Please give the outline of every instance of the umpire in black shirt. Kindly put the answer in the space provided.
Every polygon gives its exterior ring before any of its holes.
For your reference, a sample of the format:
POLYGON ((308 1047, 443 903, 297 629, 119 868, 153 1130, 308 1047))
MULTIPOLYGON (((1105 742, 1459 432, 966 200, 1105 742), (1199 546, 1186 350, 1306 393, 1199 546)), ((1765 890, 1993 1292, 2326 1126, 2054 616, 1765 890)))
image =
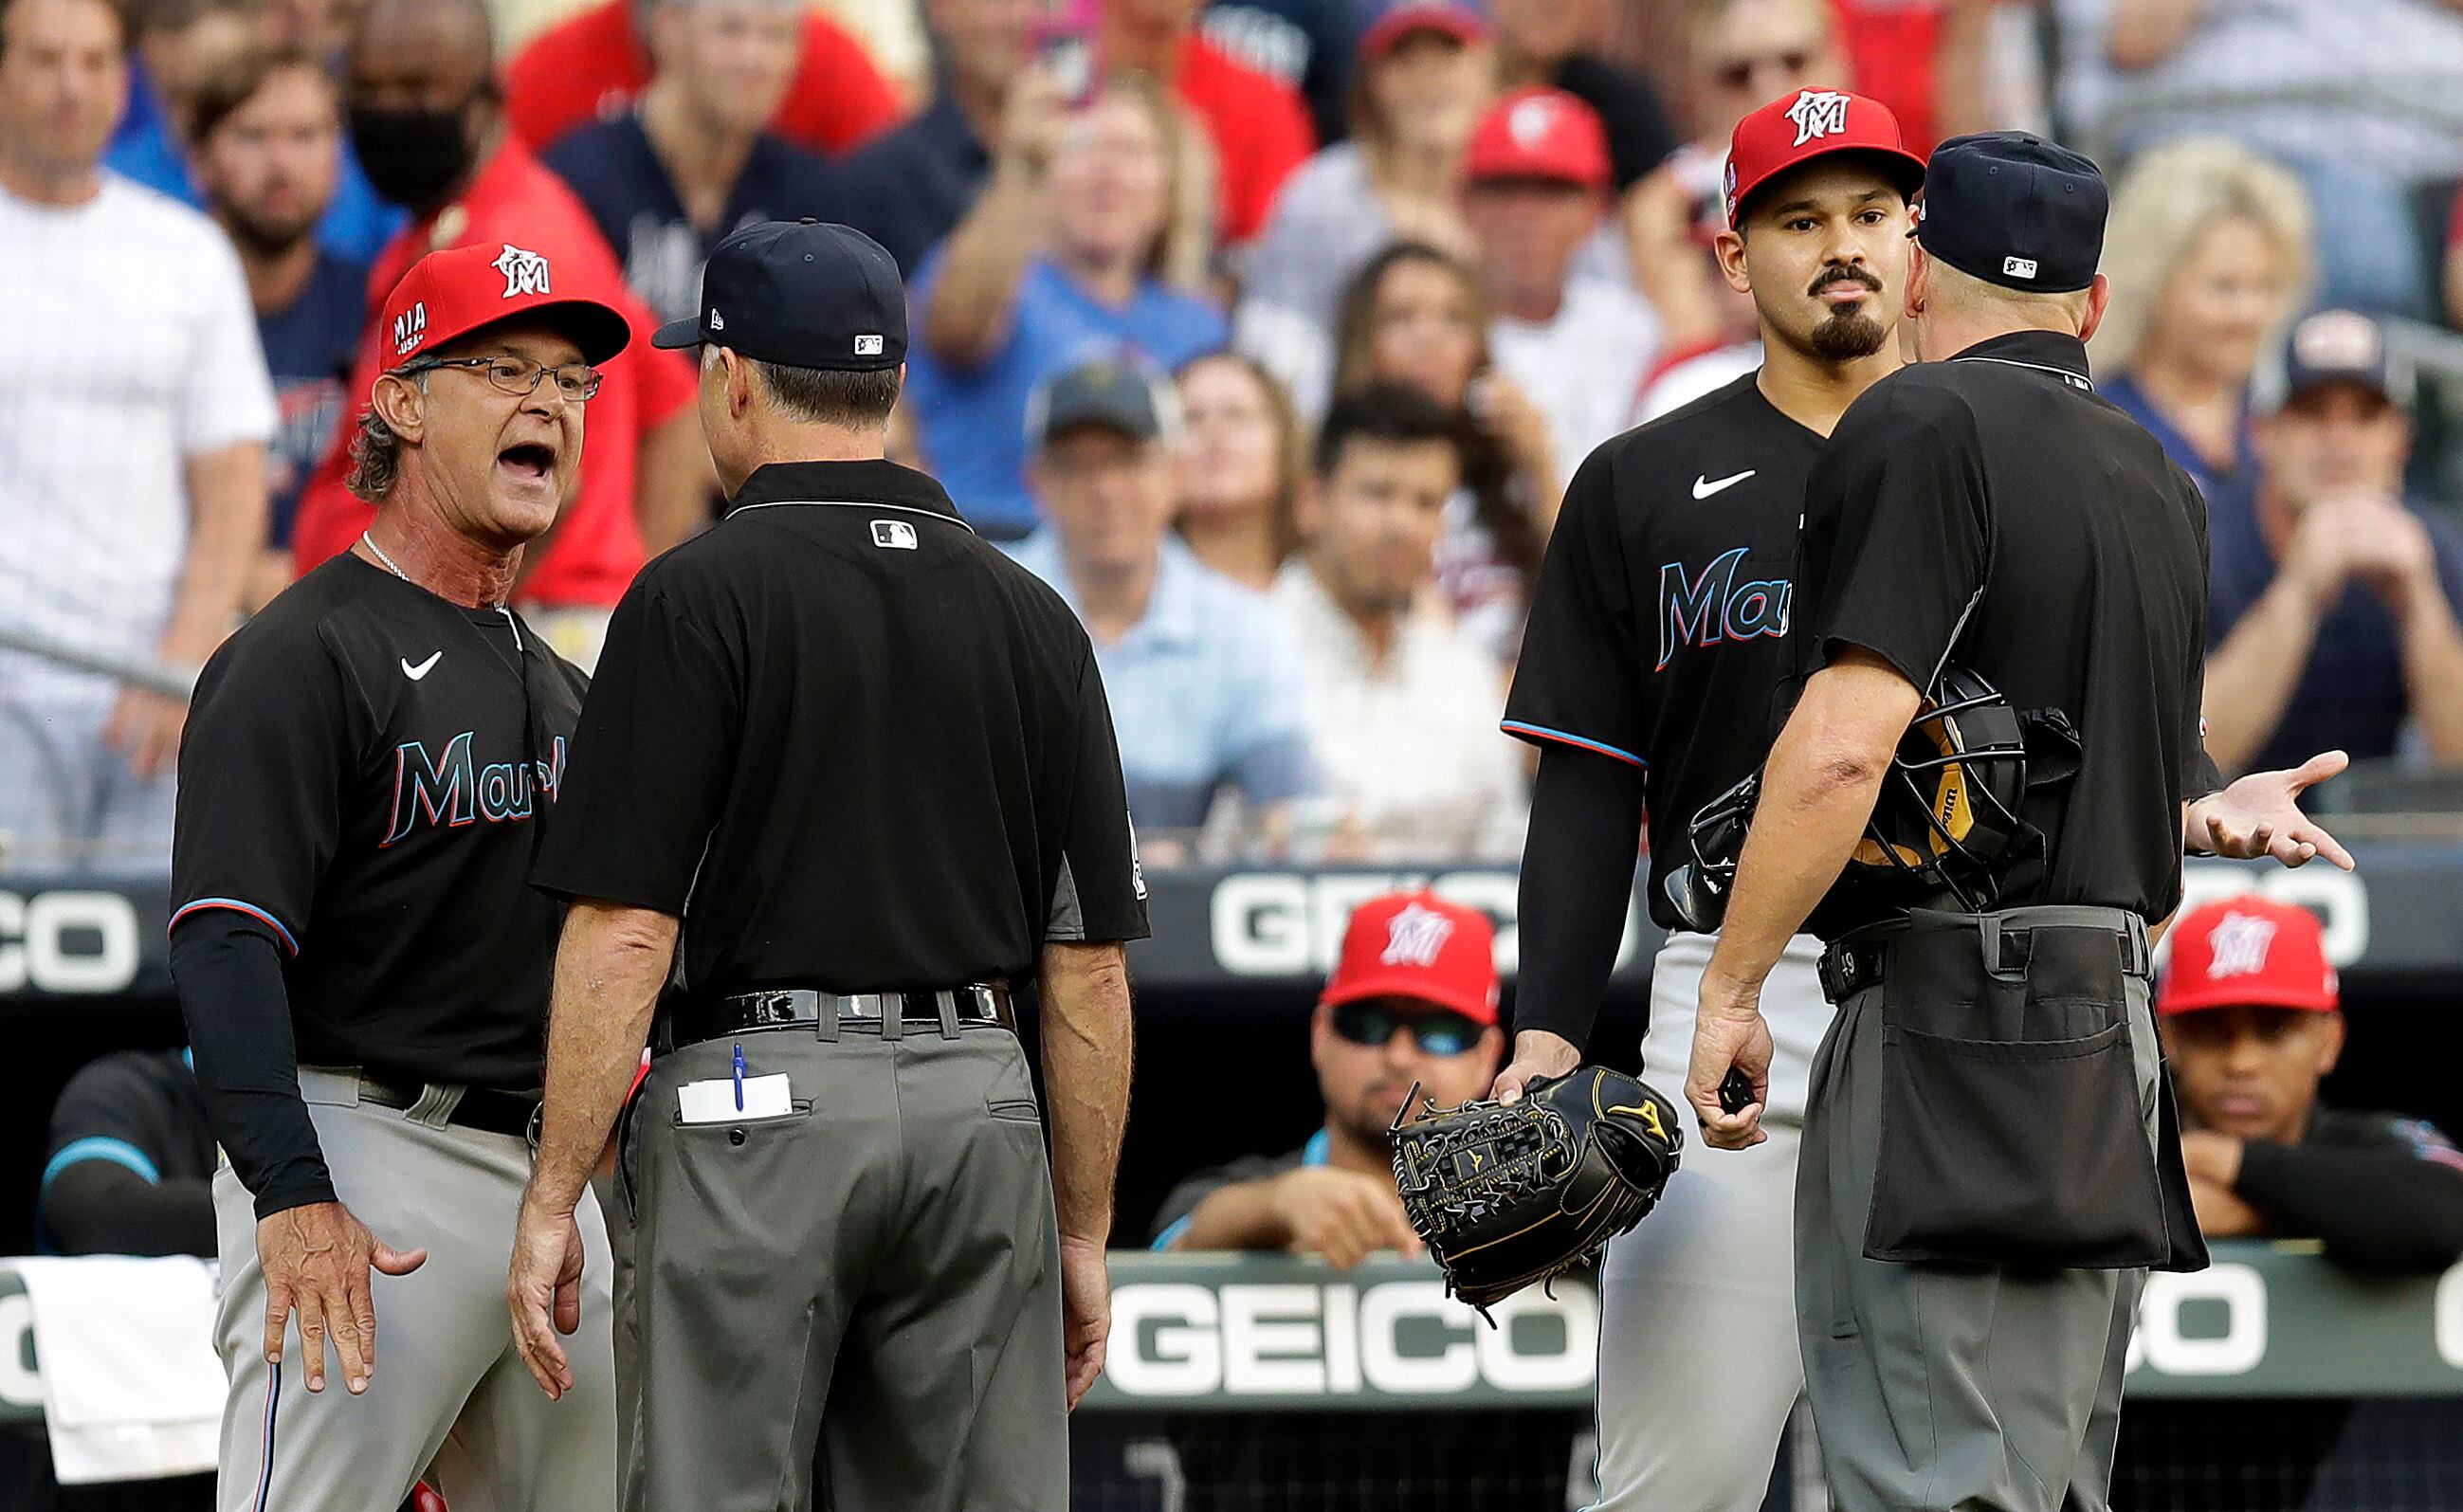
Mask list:
POLYGON ((556 1331, 573 1326, 571 1217, 655 1019, 654 1062, 628 1114, 618 1165, 637 1223, 638 1413, 629 1508, 808 1506, 817 1439, 826 1505, 869 1508, 1056 1508, 1068 1501, 1065 1412, 1100 1370, 1109 1318, 1103 1255, 1128 1076, 1130 1019, 1122 941, 1146 933, 1144 896, 1110 717, 1087 636, 1059 597, 973 535, 935 482, 882 459, 908 336, 898 272, 884 250, 847 227, 759 224, 728 237, 707 265, 700 316, 662 330, 659 344, 700 347, 700 415, 731 508, 719 525, 647 566, 615 613, 537 883, 573 901, 556 962, 542 1148, 524 1211, 508 1291, 534 1374, 553 1396, 567 1377, 556 1331), (1052 1156, 1010 1009, 1011 983, 1038 975, 1052 1156))
POLYGON ((2182 845, 2349 862, 2293 804, 2299 789, 2341 765, 2340 755, 2220 794, 2199 738, 2207 546, 2203 500, 2147 434, 2094 392, 2082 343, 2103 315, 2103 181, 2085 158, 2008 133, 1953 140, 1932 155, 1907 305, 1923 363, 1884 379, 1849 407, 1808 482, 1798 581, 1808 680, 1770 758, 1719 943, 1705 975, 1688 1090, 1714 1148, 1756 1144, 1771 1049, 1756 997, 1789 935, 1822 903, 1823 983, 1838 1011, 1814 1064, 1795 1213, 1799 1338, 1835 1505, 1847 1512, 1937 1506, 2082 1512, 2106 1506, 2129 1322, 2147 1268, 2203 1265, 2148 1002, 2149 927, 2178 907, 2182 845), (1719 1090, 1733 1072, 1754 1086, 1732 1111, 1719 1090), (1916 829, 1898 828, 1893 795, 1913 799, 1916 829), (1996 798, 2015 823, 1988 822, 1996 798))

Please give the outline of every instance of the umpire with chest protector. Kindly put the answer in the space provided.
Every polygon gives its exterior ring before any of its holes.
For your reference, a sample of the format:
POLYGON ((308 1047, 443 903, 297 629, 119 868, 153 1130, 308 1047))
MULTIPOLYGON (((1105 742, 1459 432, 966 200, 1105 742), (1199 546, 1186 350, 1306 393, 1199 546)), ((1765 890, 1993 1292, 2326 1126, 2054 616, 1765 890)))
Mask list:
POLYGON ((2107 1507, 2125 1347, 2146 1270, 2204 1265, 2148 1003, 2150 928, 2179 906, 2182 848, 2350 861, 2298 812, 2297 793, 2343 765, 2341 753, 2222 789, 2202 748, 2199 714, 2208 558, 2204 501, 2148 434, 2095 394, 2083 344, 2103 314, 2103 180, 2084 157, 2018 134, 1945 142, 1931 157, 1907 305, 1922 363, 1882 380, 1849 408, 1813 468, 1799 548, 1801 694, 1768 760, 1718 945, 1704 978, 1688 1093, 1714 1148, 1757 1144, 1771 1051, 1757 994, 1791 933, 1822 903, 1824 987, 1837 1012, 1814 1063, 1795 1206, 1799 1341, 1835 1505, 1849 1511, 1941 1506, 2081 1512, 2107 1507))
POLYGON ((618 606, 566 778, 571 832, 544 845, 534 880, 573 902, 556 957, 541 1153, 524 1206, 508 1292, 531 1369, 552 1396, 571 1379, 557 1333, 574 1326, 572 1216, 655 1019, 654 1057, 620 1140, 619 1176, 635 1222, 639 1380, 630 1380, 628 1508, 1053 1508, 1068 1501, 1066 1411, 1100 1370, 1108 1318, 1103 1254, 1127 1084, 1130 1024, 1122 941, 1146 933, 1144 897, 1110 718, 1088 638, 1060 598, 973 534, 933 480, 882 459, 907 341, 904 293, 888 253, 844 226, 762 223, 729 236, 707 265, 699 315, 662 329, 658 344, 700 349, 700 417, 730 507, 717 526, 648 565, 618 606), (1009 994, 1036 974, 1052 1130, 1050 1157, 1009 994))

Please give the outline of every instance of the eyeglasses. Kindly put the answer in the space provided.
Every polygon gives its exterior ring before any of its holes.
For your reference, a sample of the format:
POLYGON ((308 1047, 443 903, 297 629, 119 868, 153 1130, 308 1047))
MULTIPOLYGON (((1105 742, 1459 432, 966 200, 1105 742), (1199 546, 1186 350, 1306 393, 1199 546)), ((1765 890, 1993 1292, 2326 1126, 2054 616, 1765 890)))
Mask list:
POLYGON ((1332 1012, 1332 1027, 1339 1036, 1354 1044, 1381 1048, 1389 1043, 1398 1028, 1407 1028, 1421 1052, 1434 1056, 1455 1056, 1470 1050, 1479 1039, 1481 1027, 1467 1016, 1442 1009, 1405 1015, 1375 1001, 1360 1001, 1340 1005, 1332 1012))
POLYGON ((1758 71, 1782 71, 1790 75, 1801 74, 1810 64, 1813 55, 1808 50, 1792 50, 1721 62, 1712 76, 1728 89, 1741 89, 1752 83, 1758 71))
POLYGON ((512 395, 527 396, 534 392, 543 377, 553 373, 559 394, 569 402, 581 403, 595 396, 603 381, 603 373, 585 362, 548 367, 530 360, 509 356, 454 359, 432 359, 416 362, 397 370, 407 375, 446 367, 482 369, 491 385, 512 395))

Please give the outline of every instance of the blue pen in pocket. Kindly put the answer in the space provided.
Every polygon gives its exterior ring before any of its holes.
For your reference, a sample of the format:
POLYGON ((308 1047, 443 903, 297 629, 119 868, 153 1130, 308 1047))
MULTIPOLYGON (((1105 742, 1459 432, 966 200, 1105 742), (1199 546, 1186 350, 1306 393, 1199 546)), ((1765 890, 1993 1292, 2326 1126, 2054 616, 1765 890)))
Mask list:
POLYGON ((735 1109, 741 1113, 745 1105, 744 1085, 746 1074, 745 1057, 740 1043, 733 1045, 732 1062, 732 1076, 735 1109))

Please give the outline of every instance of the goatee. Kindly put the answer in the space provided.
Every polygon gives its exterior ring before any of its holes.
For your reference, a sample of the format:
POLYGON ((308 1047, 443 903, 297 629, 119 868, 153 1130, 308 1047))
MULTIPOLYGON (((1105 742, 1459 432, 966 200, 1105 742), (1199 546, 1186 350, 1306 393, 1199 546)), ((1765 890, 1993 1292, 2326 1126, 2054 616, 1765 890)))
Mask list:
POLYGON ((1880 351, 1888 338, 1888 330, 1881 322, 1859 311, 1842 311, 1821 321, 1811 333, 1810 345, 1815 356, 1825 362, 1837 363, 1869 357, 1880 351))

